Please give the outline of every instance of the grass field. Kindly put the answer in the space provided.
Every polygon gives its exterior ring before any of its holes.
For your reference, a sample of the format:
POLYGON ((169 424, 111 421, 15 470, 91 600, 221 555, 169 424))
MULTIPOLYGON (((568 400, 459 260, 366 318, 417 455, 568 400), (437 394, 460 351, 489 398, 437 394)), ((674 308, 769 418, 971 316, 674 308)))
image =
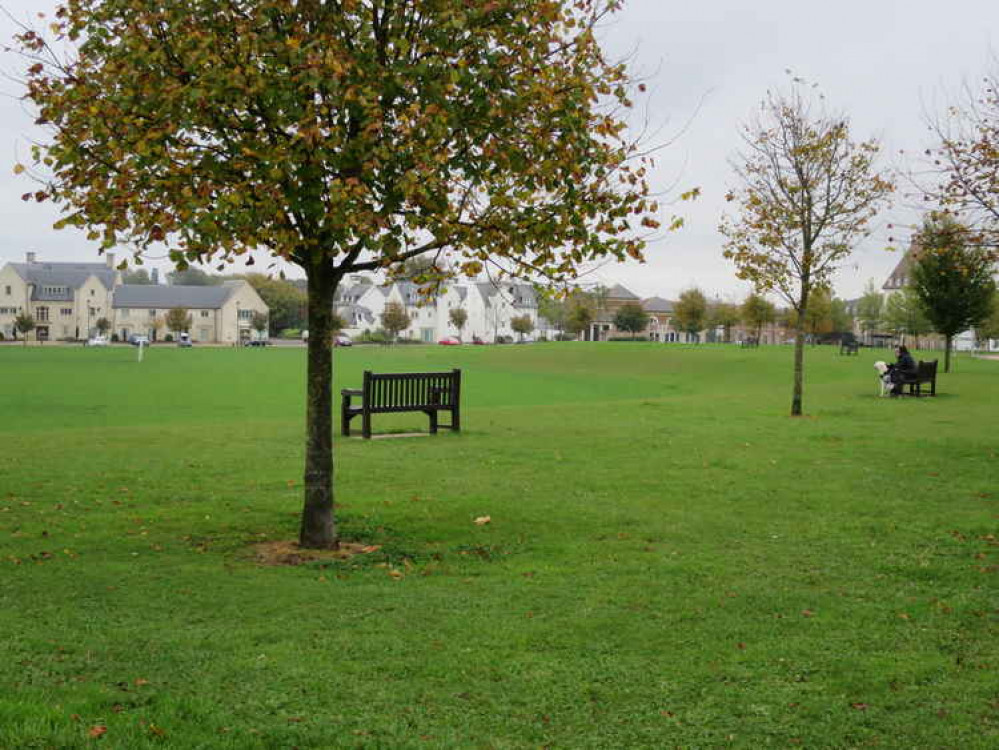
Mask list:
MULTIPOLYGON (((871 364, 878 354, 843 357, 824 347, 807 351, 806 419, 789 419, 791 350, 620 343, 479 347, 413 347, 337 350, 337 388, 360 385, 361 372, 463 367, 463 432, 432 437, 337 441, 337 489, 344 537, 381 548, 346 562, 267 567, 254 562, 254 543, 295 537, 302 494, 304 350, 151 349, 140 365, 131 349, 0 347, 0 748, 659 748, 770 747, 999 748, 999 402, 999 362, 959 358, 934 399, 878 399, 871 364)), ((426 430, 424 416, 375 419, 375 431, 426 430)))

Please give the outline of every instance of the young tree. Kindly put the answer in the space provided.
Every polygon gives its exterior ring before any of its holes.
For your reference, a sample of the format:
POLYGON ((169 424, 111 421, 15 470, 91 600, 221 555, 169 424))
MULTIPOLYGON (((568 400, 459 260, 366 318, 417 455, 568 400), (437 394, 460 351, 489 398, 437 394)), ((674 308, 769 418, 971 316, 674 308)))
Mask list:
POLYGON ((183 332, 189 331, 193 322, 193 318, 187 309, 182 307, 171 308, 167 313, 164 320, 166 328, 176 334, 183 332))
POLYGON ((862 296, 857 303, 857 316, 862 331, 867 334, 877 331, 881 326, 884 308, 884 295, 878 291, 873 280, 869 280, 862 296))
POLYGON ((396 341, 399 333, 406 329, 410 326, 411 320, 404 306, 400 303, 396 301, 391 301, 386 304, 380 317, 382 326, 389 334, 392 340, 396 341))
POLYGON ((915 255, 911 271, 911 283, 934 329, 946 338, 944 372, 949 372, 953 337, 963 331, 976 326, 989 317, 996 284, 993 278, 993 261, 990 253, 981 247, 968 247, 969 229, 947 215, 935 214, 927 217, 914 243, 915 255))
POLYGON ((683 291, 680 295, 678 300, 674 307, 673 318, 674 325, 691 336, 695 336, 706 327, 708 318, 708 303, 704 294, 699 289, 693 288, 683 291))
POLYGON ((813 345, 819 335, 831 333, 833 329, 831 314, 832 310, 832 293, 826 286, 814 290, 805 317, 805 329, 811 338, 813 345))
POLYGON ((460 339, 462 330, 467 322, 468 314, 466 310, 462 308, 452 308, 449 312, 449 321, 455 328, 458 332, 460 339))
POLYGON ((649 316, 639 303, 628 302, 622 305, 617 311, 614 317, 613 324, 620 330, 632 333, 632 339, 634 339, 637 333, 645 330, 649 323, 649 316))
POLYGON ((264 333, 268 330, 269 324, 269 318, 267 314, 259 311, 253 311, 251 315, 251 320, 250 322, 251 328, 257 332, 258 339, 262 338, 264 333))
POLYGON ((919 337, 932 331, 932 326, 920 301, 917 293, 910 285, 900 291, 888 297, 884 307, 884 324, 887 329, 895 334, 903 337, 907 335, 914 337, 914 347, 919 349, 919 337))
POLYGON ((331 320, 336 289, 347 274, 390 270, 421 254, 448 255, 453 272, 475 277, 489 265, 495 273, 571 280, 583 260, 642 258, 641 227, 656 228, 658 208, 646 179, 652 159, 627 138, 622 114, 631 104, 627 68, 606 59, 594 31, 620 4, 618 0, 553 0, 542 2, 343 2, 268 0, 197 4, 115 0, 72 0, 59 7, 50 44, 41 33, 27 29, 17 37, 27 62, 26 97, 51 133, 31 150, 35 166, 52 174, 30 199, 55 201, 66 211, 60 224, 84 227, 105 249, 130 242, 138 251, 168 241, 171 259, 182 272, 193 261, 225 266, 261 250, 303 268, 308 286, 307 444, 300 544, 309 548, 337 546, 333 493, 331 320))
POLYGON ((751 292, 741 306, 741 316, 746 325, 755 331, 755 337, 758 343, 761 338, 763 326, 776 321, 776 310, 774 305, 761 295, 751 292))
POLYGON ((15 333, 21 333, 23 337, 23 345, 27 346, 27 334, 35 329, 36 325, 33 317, 25 311, 17 315, 14 320, 14 329, 15 333))
POLYGON ((584 298, 576 297, 570 303, 569 310, 567 314, 565 327, 566 331, 573 335, 577 336, 589 328, 593 321, 594 317, 594 313, 589 301, 584 298))
POLYGON ((763 116, 744 128, 745 151, 739 155, 735 169, 742 185, 726 197, 738 207, 740 218, 723 217, 720 230, 726 238, 724 256, 734 261, 740 278, 752 281, 759 292, 776 291, 792 306, 797 315, 791 415, 802 415, 805 322, 813 289, 828 285, 832 273, 848 255, 854 242, 869 233, 867 226, 892 191, 893 185, 877 171, 874 162, 880 147, 874 140, 855 144, 850 138, 848 120, 816 109, 796 88, 786 94, 769 94, 763 103, 763 116))
POLYGON ((95 322, 95 326, 99 334, 106 335, 111 328, 111 322, 105 317, 101 317, 95 322))
POLYGON ((728 344, 731 340, 731 331, 739 322, 741 315, 739 307, 734 304, 722 302, 711 305, 709 315, 709 325, 723 328, 723 341, 728 344))
POLYGON ((543 290, 539 290, 538 299, 538 313, 539 317, 543 318, 560 334, 565 331, 569 306, 567 300, 556 296, 549 292, 547 293, 543 290))
POLYGON ((854 319, 849 310, 846 301, 836 297, 832 297, 830 304, 829 318, 831 326, 831 332, 839 334, 849 334, 852 338, 854 327, 854 319))
POLYGON ((511 318, 510 324, 513 331, 519 335, 520 341, 523 341, 525 335, 529 335, 534 329, 534 323, 529 314, 525 314, 511 318))

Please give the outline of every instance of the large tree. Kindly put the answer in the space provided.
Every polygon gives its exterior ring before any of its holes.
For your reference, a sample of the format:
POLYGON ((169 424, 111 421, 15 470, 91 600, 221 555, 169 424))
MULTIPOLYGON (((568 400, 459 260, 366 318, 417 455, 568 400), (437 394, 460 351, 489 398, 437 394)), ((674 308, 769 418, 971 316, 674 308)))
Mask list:
POLYGON ((186 266, 177 269, 166 274, 168 283, 175 286, 215 286, 222 285, 225 280, 222 276, 210 274, 203 270, 192 266, 186 266))
POLYGON ((135 268, 133 269, 126 269, 121 272, 122 276, 122 283, 129 285, 150 285, 155 284, 146 268, 135 268))
POLYGON ((936 332, 945 337, 945 353, 944 372, 949 372, 953 337, 959 333, 974 327, 987 320, 991 312, 992 298, 996 291, 996 283, 993 278, 994 266, 991 253, 986 249, 968 244, 970 234, 968 228, 947 215, 931 214, 926 219, 913 244, 914 259, 911 269, 911 284, 936 332))
POLYGON ((636 334, 646 329, 649 323, 649 316, 639 303, 629 302, 622 305, 616 312, 613 320, 614 326, 620 330, 631 333, 634 340, 636 334))
POLYGON ((305 495, 299 543, 310 548, 337 544, 333 502, 331 319, 336 288, 347 274, 392 269, 421 254, 448 255, 452 272, 475 276, 488 267, 499 274, 571 279, 582 262, 642 257, 642 227, 658 227, 646 173, 653 159, 628 137, 623 116, 634 92, 625 65, 607 60, 596 40, 596 27, 621 5, 619 0, 509 0, 454 2, 439 0, 253 0, 150 3, 146 0, 73 0, 60 7, 53 25, 54 43, 32 29, 18 35, 28 63, 27 98, 51 133, 32 150, 36 171, 51 173, 29 199, 54 200, 66 211, 60 224, 84 227, 106 249, 129 242, 139 252, 164 241, 178 270, 195 261, 223 268, 257 249, 301 267, 307 277, 309 329, 305 495))
POLYGON ((990 314, 979 326, 975 331, 980 341, 999 340, 999 291, 993 295, 990 314))
POLYGON ((673 310, 673 326, 687 333, 688 337, 696 336, 705 328, 708 322, 709 309, 707 298, 700 289, 692 288, 681 292, 673 310))
POLYGON ((959 95, 955 96, 943 113, 929 117, 929 125, 938 142, 927 152, 930 157, 930 169, 939 179, 936 185, 925 184, 926 179, 919 179, 923 193, 947 212, 957 215, 965 232, 964 244, 988 249, 995 258, 999 252, 999 60, 976 84, 964 86, 959 95))
POLYGON ((286 329, 306 329, 308 325, 306 316, 307 294, 293 283, 283 278, 276 278, 258 273, 251 273, 240 276, 254 288, 269 309, 269 326, 274 332, 286 329))
POLYGON ((796 314, 792 416, 802 415, 805 324, 813 290, 828 285, 833 272, 850 253, 855 242, 869 234, 868 225, 894 188, 888 179, 879 173, 874 162, 880 148, 875 140, 857 143, 851 140, 848 121, 842 116, 829 114, 795 87, 788 93, 769 93, 762 105, 762 114, 744 127, 745 150, 733 161, 740 185, 726 196, 738 208, 738 217, 723 216, 720 229, 726 238, 724 256, 733 260, 739 277, 752 282, 759 292, 776 292, 790 304, 796 314))

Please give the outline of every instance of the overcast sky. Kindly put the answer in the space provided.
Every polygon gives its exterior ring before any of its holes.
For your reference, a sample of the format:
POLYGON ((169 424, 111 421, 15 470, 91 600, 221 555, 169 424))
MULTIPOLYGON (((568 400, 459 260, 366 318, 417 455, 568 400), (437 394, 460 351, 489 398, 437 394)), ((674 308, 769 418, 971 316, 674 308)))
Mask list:
MULTIPOLYGON (((631 53, 635 70, 646 78, 649 91, 639 105, 661 129, 657 137, 672 144, 662 152, 654 188, 676 192, 696 186, 703 192, 698 202, 667 208, 686 217, 686 228, 661 238, 647 249, 647 262, 605 266, 590 277, 608 283, 620 283, 642 296, 674 297, 685 288, 696 285, 710 295, 741 300, 748 288, 734 277, 734 267, 722 257, 717 222, 726 205, 722 196, 733 184, 729 160, 739 147, 739 127, 752 113, 768 89, 786 85, 788 71, 820 86, 831 109, 849 114, 855 139, 877 136, 885 145, 886 163, 904 166, 910 152, 917 153, 930 144, 925 113, 941 110, 947 94, 985 71, 999 49, 999 3, 994 0, 952 0, 944 4, 922 0, 841 0, 835 4, 795 0, 711 0, 684 4, 662 0, 626 0, 624 9, 603 33, 605 47, 616 56, 631 53)), ((11 173, 16 160, 25 158, 34 127, 13 83, 2 81, 0 105, 0 263, 22 259, 29 249, 47 260, 97 260, 97 247, 73 230, 52 231, 53 209, 19 200, 32 183, 11 173)), ((881 283, 899 258, 885 249, 891 237, 906 239, 909 229, 889 229, 889 224, 912 226, 918 215, 901 198, 894 209, 880 217, 873 236, 856 250, 835 281, 839 297, 857 297, 870 277, 881 283)), ((0 0, 0 5, 21 20, 55 7, 54 0, 0 0)), ((9 40, 15 28, 7 18, 0 18, 0 39, 9 40)), ((3 70, 12 71, 19 63, 6 54, 3 70)))

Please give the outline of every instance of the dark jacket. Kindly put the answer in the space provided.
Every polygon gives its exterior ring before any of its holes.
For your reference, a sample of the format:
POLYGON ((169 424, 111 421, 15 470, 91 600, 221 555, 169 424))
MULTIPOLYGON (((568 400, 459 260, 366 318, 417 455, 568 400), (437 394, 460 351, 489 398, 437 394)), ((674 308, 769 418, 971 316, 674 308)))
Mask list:
POLYGON ((911 355, 906 352, 899 355, 898 360, 896 364, 896 368, 906 375, 914 374, 917 370, 917 365, 911 355))

